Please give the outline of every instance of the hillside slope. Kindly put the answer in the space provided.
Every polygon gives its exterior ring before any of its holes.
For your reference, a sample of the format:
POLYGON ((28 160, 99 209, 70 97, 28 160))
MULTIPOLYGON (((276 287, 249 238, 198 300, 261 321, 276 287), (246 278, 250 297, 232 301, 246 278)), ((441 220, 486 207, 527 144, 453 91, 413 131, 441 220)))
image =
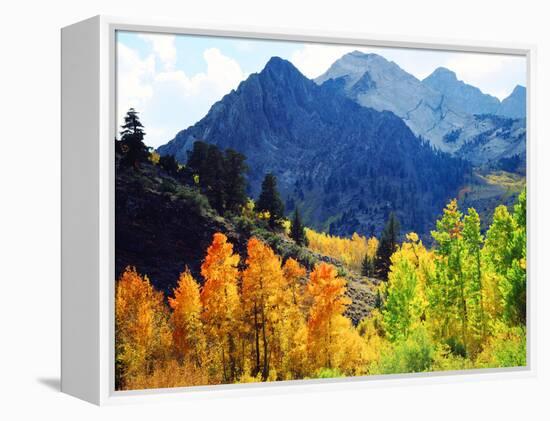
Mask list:
POLYGON ((215 232, 224 233, 241 257, 241 264, 246 260, 246 245, 249 238, 254 235, 267 243, 284 259, 292 256, 310 271, 317 262, 323 261, 333 264, 347 278, 347 294, 353 300, 346 314, 356 324, 368 314, 375 302, 377 280, 363 277, 347 269, 337 260, 298 246, 283 233, 274 233, 261 226, 242 226, 238 217, 223 218, 211 209, 206 198, 196 189, 169 175, 157 166, 144 162, 137 171, 131 168, 119 167, 116 172, 115 239, 115 274, 117 279, 127 266, 135 266, 139 273, 147 275, 155 288, 170 296, 176 286, 179 274, 188 267, 201 284, 200 266, 215 232))

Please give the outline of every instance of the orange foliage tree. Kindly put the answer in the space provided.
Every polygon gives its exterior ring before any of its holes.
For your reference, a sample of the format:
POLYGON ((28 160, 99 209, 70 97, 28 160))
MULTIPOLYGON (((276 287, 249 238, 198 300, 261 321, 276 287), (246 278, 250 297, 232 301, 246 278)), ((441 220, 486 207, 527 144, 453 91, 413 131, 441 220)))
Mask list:
POLYGON ((131 383, 136 381, 142 376, 152 373, 157 362, 166 360, 170 353, 172 342, 168 311, 164 303, 163 294, 154 290, 147 277, 143 277, 132 267, 127 267, 116 284, 115 301, 115 316, 116 332, 115 337, 117 374, 116 379, 117 389, 134 388, 131 383))
POLYGON ((301 305, 302 297, 302 288, 300 284, 300 279, 306 276, 306 269, 297 261, 291 257, 286 260, 286 261, 283 267, 284 278, 286 282, 286 287, 290 290, 292 297, 293 303, 297 305, 301 305))
POLYGON ((309 314, 308 327, 308 347, 311 361, 314 369, 326 368, 342 370, 347 373, 354 370, 354 367, 360 367, 363 356, 363 342, 357 333, 352 327, 350 320, 343 315, 344 311, 351 301, 346 295, 346 283, 345 279, 338 277, 336 268, 332 265, 323 262, 317 265, 310 275, 308 286, 308 292, 311 296, 313 301, 309 314))
POLYGON ((245 316, 253 334, 255 367, 254 376, 261 372, 264 381, 268 378, 270 370, 270 358, 275 338, 272 337, 277 316, 274 311, 277 298, 283 286, 284 281, 280 258, 276 256, 272 249, 256 238, 250 238, 247 248, 248 256, 246 261, 247 267, 243 273, 242 282, 242 294, 245 316))

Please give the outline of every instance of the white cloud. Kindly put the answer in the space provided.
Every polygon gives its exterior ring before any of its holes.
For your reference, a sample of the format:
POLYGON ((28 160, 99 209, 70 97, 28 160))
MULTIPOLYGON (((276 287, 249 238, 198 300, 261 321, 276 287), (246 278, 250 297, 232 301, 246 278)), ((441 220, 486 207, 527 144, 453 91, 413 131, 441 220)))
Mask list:
POLYGON ((133 50, 124 45, 119 43, 117 47, 117 111, 120 122, 128 109, 133 107, 139 110, 143 109, 148 100, 152 97, 154 93, 152 83, 155 73, 155 62, 154 55, 150 55, 143 59, 133 50))
POLYGON ((236 61, 222 54, 218 48, 209 48, 203 52, 203 57, 207 65, 206 73, 199 73, 189 77, 181 70, 170 72, 162 72, 157 75, 156 80, 162 82, 173 82, 177 83, 185 96, 205 95, 209 96, 214 94, 216 96, 223 95, 236 87, 240 81, 244 80, 246 76, 236 61))
POLYGON ((140 34, 139 37, 151 44, 153 52, 162 63, 166 70, 171 70, 175 67, 177 55, 175 40, 176 39, 175 35, 163 34, 140 34))
POLYGON ((120 121, 128 108, 133 107, 139 111, 147 132, 146 143, 156 147, 168 141, 180 130, 192 125, 207 113, 212 104, 236 87, 247 76, 236 61, 224 55, 216 48, 208 48, 202 53, 206 64, 206 71, 191 75, 186 74, 183 70, 173 68, 170 63, 175 63, 177 58, 166 53, 167 45, 156 41, 152 44, 152 53, 141 59, 137 52, 121 43, 118 46, 118 108, 120 121), (155 64, 160 61, 163 65, 161 69, 155 64))

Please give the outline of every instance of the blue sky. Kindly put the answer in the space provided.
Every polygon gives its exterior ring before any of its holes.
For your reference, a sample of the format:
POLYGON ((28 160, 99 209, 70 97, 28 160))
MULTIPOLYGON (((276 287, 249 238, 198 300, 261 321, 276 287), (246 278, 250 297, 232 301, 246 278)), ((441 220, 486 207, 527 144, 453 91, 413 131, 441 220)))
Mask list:
POLYGON ((127 108, 134 107, 139 111, 147 132, 146 144, 156 147, 172 139, 177 132, 195 123, 207 113, 211 105, 235 88, 252 73, 259 72, 273 55, 288 59, 305 75, 311 78, 319 76, 336 60, 346 53, 356 49, 366 52, 375 52, 396 63, 405 70, 421 80, 441 65, 456 72, 458 78, 479 88, 484 92, 502 99, 508 95, 517 84, 526 85, 526 58, 501 55, 429 51, 425 50, 358 47, 232 38, 128 32, 117 32, 117 111, 120 122, 127 108))

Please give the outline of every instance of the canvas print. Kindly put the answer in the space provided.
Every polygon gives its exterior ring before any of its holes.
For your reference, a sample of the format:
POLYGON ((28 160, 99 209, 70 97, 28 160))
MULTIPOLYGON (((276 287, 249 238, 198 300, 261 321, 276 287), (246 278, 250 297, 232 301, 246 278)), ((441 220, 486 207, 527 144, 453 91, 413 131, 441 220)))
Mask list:
POLYGON ((115 390, 128 390, 495 368, 523 367, 527 364, 526 67, 525 56, 277 41, 273 40, 146 33, 118 31, 116 36, 115 233, 115 390))

